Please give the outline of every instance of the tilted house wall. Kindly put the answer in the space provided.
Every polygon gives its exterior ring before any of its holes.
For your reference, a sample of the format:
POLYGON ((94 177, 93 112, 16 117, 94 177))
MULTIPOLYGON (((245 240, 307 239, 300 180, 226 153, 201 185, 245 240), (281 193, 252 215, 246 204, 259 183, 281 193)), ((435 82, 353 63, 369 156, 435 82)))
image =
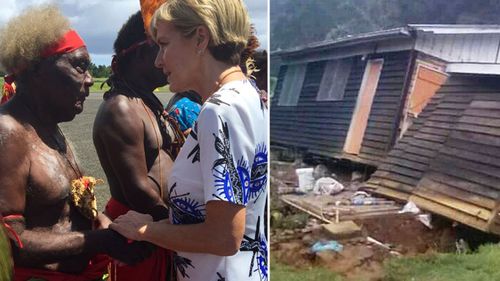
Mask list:
MULTIPOLYGON (((313 44, 304 48, 271 54, 279 57, 282 62, 279 72, 277 86, 271 102, 271 144, 295 148, 304 152, 339 159, 349 159, 356 162, 378 166, 412 122, 419 122, 409 117, 409 104, 415 94, 415 81, 421 73, 420 68, 424 66, 436 73, 439 86, 446 80, 444 70, 451 67, 454 72, 463 72, 473 69, 480 72, 486 68, 492 73, 500 73, 498 47, 500 43, 500 26, 438 26, 416 25, 405 28, 376 32, 330 42, 313 44), (362 138, 359 152, 347 153, 345 148, 350 128, 355 122, 354 117, 366 68, 368 62, 377 59, 384 59, 372 104, 369 108, 368 122, 362 138), (351 59, 352 63, 342 99, 333 101, 318 100, 318 94, 323 76, 329 60, 351 59), (299 91, 300 95, 293 106, 280 105, 280 96, 290 94, 283 90, 283 85, 289 69, 298 64, 306 64, 305 77, 299 91)), ((435 92, 437 88, 431 89, 430 98, 435 92)))
MULTIPOLYGON (((307 64, 306 74, 297 106, 278 106, 284 76, 287 70, 287 66, 281 67, 277 85, 271 106, 271 136, 272 142, 288 145, 319 155, 331 157, 343 157, 343 148, 360 88, 367 59, 361 61, 361 56, 354 56, 353 61, 343 99, 339 101, 317 101, 316 97, 318 93, 320 81, 324 73, 326 61, 311 62, 307 64)), ((384 58, 383 66, 373 104, 359 155, 359 159, 375 160, 384 155, 390 147, 391 140, 394 136, 398 113, 400 109, 404 83, 410 57, 410 52, 405 51, 373 56, 369 59, 384 58)))
POLYGON ((393 149, 364 187, 382 195, 414 202, 422 208, 484 231, 500 234, 499 208, 500 188, 500 109, 500 76, 476 75, 453 75, 433 98, 418 121, 393 149))

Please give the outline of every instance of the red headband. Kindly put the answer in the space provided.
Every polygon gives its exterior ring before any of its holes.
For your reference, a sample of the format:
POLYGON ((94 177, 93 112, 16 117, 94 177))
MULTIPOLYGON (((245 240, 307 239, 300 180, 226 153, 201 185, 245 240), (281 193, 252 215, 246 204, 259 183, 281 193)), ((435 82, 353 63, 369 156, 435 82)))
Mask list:
POLYGON ((53 55, 58 54, 68 53, 85 46, 85 43, 77 33, 77 32, 73 30, 69 30, 59 41, 52 45, 44 51, 43 51, 41 55, 44 59, 53 55))

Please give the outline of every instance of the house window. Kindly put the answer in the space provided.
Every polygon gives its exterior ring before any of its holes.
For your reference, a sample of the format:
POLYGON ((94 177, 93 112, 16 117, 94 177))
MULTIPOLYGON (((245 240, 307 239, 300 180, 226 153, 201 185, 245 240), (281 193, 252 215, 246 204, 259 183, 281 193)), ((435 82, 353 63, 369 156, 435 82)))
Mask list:
POLYGON ((352 59, 348 58, 349 59, 341 59, 328 61, 324 70, 319 89, 317 97, 317 101, 335 101, 342 100, 344 95, 345 89, 349 76, 351 69, 352 59))
POLYGON ((298 64, 294 65, 288 65, 282 88, 280 94, 278 105, 283 106, 296 106, 299 98, 303 83, 305 75, 306 69, 306 64, 298 64))

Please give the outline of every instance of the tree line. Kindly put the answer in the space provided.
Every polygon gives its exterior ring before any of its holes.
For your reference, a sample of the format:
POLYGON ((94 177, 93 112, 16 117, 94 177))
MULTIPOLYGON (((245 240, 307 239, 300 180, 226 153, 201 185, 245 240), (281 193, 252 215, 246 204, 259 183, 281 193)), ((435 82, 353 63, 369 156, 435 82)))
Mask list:
POLYGON ((312 1, 294 0, 274 0, 270 2, 271 14, 271 50, 291 48, 313 42, 338 38, 356 34, 405 26, 409 24, 500 24, 500 1, 496 0, 369 0, 316 0, 312 1))
POLYGON ((92 76, 98 78, 109 77, 111 73, 111 68, 110 66, 100 65, 97 66, 93 63, 91 63, 89 67, 89 71, 92 76))

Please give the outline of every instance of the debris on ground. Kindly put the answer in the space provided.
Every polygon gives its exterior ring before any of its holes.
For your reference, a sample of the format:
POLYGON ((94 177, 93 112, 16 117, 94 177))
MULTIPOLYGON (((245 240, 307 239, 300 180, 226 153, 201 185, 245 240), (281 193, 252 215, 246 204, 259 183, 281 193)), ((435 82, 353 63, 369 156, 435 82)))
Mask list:
POLYGON ((342 252, 343 248, 342 243, 341 245, 338 241, 332 240, 328 240, 330 241, 318 241, 311 246, 311 252, 316 253, 331 250, 329 251, 339 252, 337 253, 342 252))
POLYGON ((293 162, 273 161, 271 167, 271 251, 274 258, 282 263, 295 267, 323 266, 343 275, 346 280, 380 280, 383 276, 383 264, 386 259, 428 253, 458 251, 465 252, 466 246, 456 243, 456 234, 452 225, 448 220, 433 217, 429 214, 424 213, 413 204, 404 205, 388 198, 380 197, 358 188, 366 177, 362 172, 357 171, 346 174, 337 171, 333 172, 325 165, 307 166, 299 161, 293 162))
POLYGON ((361 231, 361 227, 359 225, 352 221, 343 221, 341 222, 337 222, 333 223, 325 224, 322 225, 325 232, 326 231, 332 238, 339 239, 344 239, 349 238, 360 237, 362 233, 361 231))
POLYGON ((314 186, 313 193, 316 195, 332 195, 336 194, 340 192, 344 189, 344 187, 341 183, 334 179, 330 177, 321 177, 315 181, 314 186))

